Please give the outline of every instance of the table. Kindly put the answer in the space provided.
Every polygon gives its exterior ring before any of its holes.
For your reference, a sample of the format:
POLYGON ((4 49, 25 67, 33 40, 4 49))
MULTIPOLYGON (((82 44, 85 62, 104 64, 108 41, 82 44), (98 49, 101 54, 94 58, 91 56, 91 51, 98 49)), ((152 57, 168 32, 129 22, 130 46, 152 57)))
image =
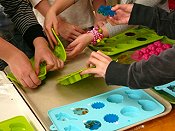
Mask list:
MULTIPOLYGON (((81 69, 85 67, 85 64, 91 52, 90 50, 86 50, 75 59, 71 61, 66 62, 64 69, 58 71, 50 72, 47 74, 47 78, 41 86, 36 89, 32 89, 24 88, 17 86, 20 88, 17 88, 19 91, 23 96, 30 106, 32 110, 34 110, 36 114, 42 121, 41 123, 46 127, 44 128, 49 129, 51 122, 47 114, 48 110, 53 109, 51 108, 62 106, 68 104, 88 98, 114 89, 118 87, 119 86, 107 86, 102 78, 88 78, 74 84, 66 86, 58 85, 56 79, 58 78, 81 69)), ((161 118, 159 118, 135 127, 129 130, 146 130, 150 129, 151 131, 154 126, 156 126, 159 130, 162 125, 167 123, 166 122, 167 116, 161 118), (163 122, 159 121, 162 120, 163 122)), ((175 116, 175 110, 173 116, 172 114, 171 117, 175 116)), ((170 127, 173 127, 173 123, 172 126, 170 127)), ((6 72, 8 72, 7 69, 6 72)), ((175 121, 175 117, 174 118, 175 121)))

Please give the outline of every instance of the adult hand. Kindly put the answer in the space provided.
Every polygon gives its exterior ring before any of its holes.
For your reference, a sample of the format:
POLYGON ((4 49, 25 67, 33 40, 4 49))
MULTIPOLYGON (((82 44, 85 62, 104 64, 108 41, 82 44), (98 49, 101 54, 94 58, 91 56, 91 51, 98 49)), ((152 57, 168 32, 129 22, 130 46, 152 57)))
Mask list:
POLYGON ((85 33, 85 31, 79 27, 75 25, 73 25, 62 20, 59 21, 58 29, 58 33, 65 39, 71 42, 73 41, 79 36, 84 33, 85 33))
POLYGON ((35 88, 41 84, 41 80, 38 79, 40 78, 38 78, 36 73, 33 69, 31 64, 28 58, 24 53, 20 51, 15 51, 17 52, 13 53, 8 61, 8 66, 9 64, 10 69, 17 79, 24 87, 35 88))
POLYGON ((64 62, 56 57, 48 47, 48 44, 46 40, 44 39, 46 38, 41 37, 37 37, 37 39, 36 37, 34 41, 35 51, 35 69, 38 75, 39 71, 39 67, 41 62, 45 61, 46 63, 46 67, 47 71, 51 71, 63 68, 64 66, 64 62))
POLYGON ((66 49, 68 59, 74 58, 76 56, 82 52, 88 45, 93 39, 93 34, 91 33, 86 33, 88 34, 83 34, 79 36, 76 40, 69 44, 66 49))
POLYGON ((113 25, 124 24, 128 24, 128 22, 130 18, 131 13, 133 6, 133 4, 117 4, 116 6, 112 7, 111 11, 112 10, 116 12, 116 15, 112 17, 108 17, 108 22, 112 24, 113 25))
POLYGON ((87 60, 87 65, 88 69, 82 72, 81 71, 81 75, 86 74, 94 74, 95 77, 101 77, 105 78, 106 71, 109 64, 112 60, 109 56, 106 55, 99 51, 95 52, 92 52, 88 61, 87 60), (96 68, 93 68, 94 67, 96 68))

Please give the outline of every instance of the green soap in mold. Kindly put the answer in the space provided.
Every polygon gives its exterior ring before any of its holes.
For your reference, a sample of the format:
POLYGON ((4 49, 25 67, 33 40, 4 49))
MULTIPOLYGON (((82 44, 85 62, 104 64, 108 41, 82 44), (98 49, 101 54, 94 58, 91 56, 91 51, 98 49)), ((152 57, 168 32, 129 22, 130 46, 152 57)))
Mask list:
POLYGON ((64 61, 66 61, 66 53, 64 47, 62 43, 55 32, 53 28, 52 27, 52 32, 54 35, 58 43, 57 47, 56 45, 54 49, 54 54, 59 58, 64 61))
POLYGON ((77 82, 90 76, 92 76, 90 74, 80 75, 80 71, 81 72, 86 69, 82 69, 82 70, 77 71, 62 77, 57 79, 57 82, 62 85, 69 85, 77 82))

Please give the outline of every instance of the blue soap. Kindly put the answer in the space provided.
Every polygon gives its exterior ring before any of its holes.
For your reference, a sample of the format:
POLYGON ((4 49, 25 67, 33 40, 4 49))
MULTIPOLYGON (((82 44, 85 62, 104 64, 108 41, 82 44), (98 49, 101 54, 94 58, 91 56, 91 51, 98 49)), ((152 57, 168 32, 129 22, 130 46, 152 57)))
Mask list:
POLYGON ((113 17, 116 13, 116 12, 111 10, 112 6, 107 6, 101 5, 97 11, 98 13, 104 15, 105 16, 109 16, 113 17))

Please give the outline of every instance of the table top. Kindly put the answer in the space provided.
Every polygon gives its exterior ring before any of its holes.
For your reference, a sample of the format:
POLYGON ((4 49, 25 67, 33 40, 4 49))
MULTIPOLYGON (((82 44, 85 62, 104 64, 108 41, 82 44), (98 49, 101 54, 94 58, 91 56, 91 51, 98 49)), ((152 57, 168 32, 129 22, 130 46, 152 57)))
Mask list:
MULTIPOLYGON (((68 104, 88 98, 114 89, 118 87, 116 86, 107 86, 102 78, 88 78, 72 85, 64 86, 57 84, 57 83, 56 79, 65 75, 76 71, 81 69, 85 67, 85 64, 91 52, 87 50, 73 60, 66 63, 64 69, 60 71, 61 70, 47 73, 47 78, 42 85, 38 88, 33 90, 26 88, 18 88, 20 92, 21 92, 28 102, 31 107, 40 118, 46 127, 46 130, 52 124, 47 114, 48 110, 53 109, 51 108, 62 106, 68 104)), ((172 129, 174 120, 175 120, 175 110, 174 110, 169 114, 167 115, 150 121, 130 129, 128 129, 132 131, 139 130, 153 130, 153 127, 155 130, 159 130, 164 128, 168 129, 172 129), (171 122, 166 122, 169 121, 171 122)))

